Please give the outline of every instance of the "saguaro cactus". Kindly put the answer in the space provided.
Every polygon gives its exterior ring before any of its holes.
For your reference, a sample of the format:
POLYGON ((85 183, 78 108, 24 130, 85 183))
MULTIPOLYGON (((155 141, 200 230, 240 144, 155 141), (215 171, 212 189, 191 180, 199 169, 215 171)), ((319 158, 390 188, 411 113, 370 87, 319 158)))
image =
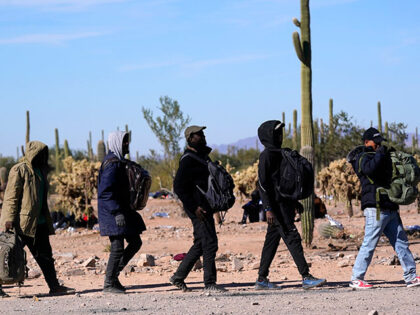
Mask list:
POLYGON ((292 139, 293 143, 293 149, 296 150, 298 149, 298 142, 297 135, 298 137, 297 122, 297 109, 293 110, 293 135, 292 139))
POLYGON ((386 121, 384 126, 384 130, 385 138, 389 141, 390 141, 389 136, 389 129, 388 122, 386 121))
POLYGON ((333 107, 333 100, 331 97, 329 100, 329 135, 332 136, 334 131, 334 124, 333 107))
POLYGON ((30 115, 29 111, 26 111, 26 139, 25 143, 28 143, 30 140, 30 115))
MULTIPOLYGON (((297 56, 301 62, 301 111, 302 115, 301 122, 301 155, 308 159, 311 164, 314 165, 313 129, 312 112, 312 81, 311 58, 310 14, 309 5, 309 0, 301 0, 301 21, 295 18, 293 19, 293 23, 300 29, 301 39, 298 32, 293 32, 293 42, 297 56)), ((310 246, 313 238, 314 220, 314 213, 313 194, 302 202, 304 209, 301 217, 303 237, 306 246, 310 246)))
POLYGON ((70 152, 68 142, 65 138, 64 143, 64 158, 66 158, 70 156, 70 152))
POLYGON ((321 117, 320 122, 319 128, 320 132, 320 148, 319 164, 321 168, 324 167, 324 151, 325 137, 325 133, 323 120, 321 117))
POLYGON ((59 139, 59 133, 57 128, 55 128, 55 163, 56 173, 59 173, 61 169, 60 164, 60 156, 59 139))
POLYGON ((378 100, 378 105, 377 103, 378 109, 378 128, 379 132, 382 132, 382 123, 381 108, 381 104, 378 100))
POLYGON ((104 159, 106 154, 105 148, 105 144, 103 140, 100 140, 97 145, 97 157, 99 162, 103 162, 104 159))

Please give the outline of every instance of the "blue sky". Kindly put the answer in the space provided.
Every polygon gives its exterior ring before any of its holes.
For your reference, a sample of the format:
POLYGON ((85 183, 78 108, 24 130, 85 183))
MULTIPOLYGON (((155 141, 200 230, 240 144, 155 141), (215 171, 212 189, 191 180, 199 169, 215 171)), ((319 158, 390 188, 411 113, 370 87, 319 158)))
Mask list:
MULTIPOLYGON (((128 124, 133 133, 132 152, 138 151, 142 154, 160 147, 141 115, 141 106, 157 109, 160 96, 166 95, 179 101, 184 112, 191 116, 192 123, 206 125, 208 142, 216 144, 229 143, 254 135, 260 123, 268 119, 281 118, 281 113, 286 111, 286 122, 290 121, 293 109, 300 111, 300 65, 293 48, 291 35, 296 29, 291 20, 300 16, 299 0, 216 0, 210 1, 150 0, 0 0, 0 102, 1 106, 0 151, 3 155, 16 155, 16 148, 25 142, 25 110, 31 111, 31 138, 43 141, 50 145, 54 144, 54 128, 59 128, 61 143, 67 138, 71 148, 85 149, 88 132, 92 130, 95 149, 103 128, 106 133, 128 124)), ((383 121, 405 122, 410 133, 419 125, 420 53, 420 0, 311 0, 311 16, 313 63, 313 117, 327 119, 329 97, 334 99, 335 112, 345 110, 364 126, 377 119, 376 104, 381 100, 383 121)))

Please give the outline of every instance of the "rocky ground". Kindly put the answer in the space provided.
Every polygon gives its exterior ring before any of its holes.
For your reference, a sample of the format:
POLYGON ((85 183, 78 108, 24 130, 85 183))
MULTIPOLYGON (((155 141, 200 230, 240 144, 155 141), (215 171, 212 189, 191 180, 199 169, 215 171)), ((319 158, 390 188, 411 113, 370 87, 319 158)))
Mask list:
MULTIPOLYGON (((306 258, 311 265, 311 271, 315 276, 327 278, 328 284, 322 289, 303 291, 300 286, 300 276, 285 246, 281 243, 271 269, 270 280, 282 285, 284 289, 273 292, 253 291, 267 223, 239 224, 242 213, 239 202, 229 213, 223 226, 217 228, 219 239, 219 251, 217 257, 218 282, 230 290, 227 294, 207 296, 202 293, 202 269, 199 261, 186 282, 194 291, 186 294, 180 293, 168 284, 168 279, 176 269, 179 263, 173 259, 174 255, 188 251, 192 243, 192 229, 189 219, 183 217, 176 203, 166 200, 152 200, 141 213, 149 229, 142 234, 143 245, 140 251, 125 269, 119 280, 128 287, 128 294, 121 296, 103 295, 101 291, 109 250, 109 239, 100 236, 98 231, 81 229, 59 231, 51 240, 59 278, 67 285, 77 289, 76 295, 59 297, 47 297, 48 289, 32 256, 28 252, 29 277, 22 288, 5 285, 5 290, 11 297, 0 300, 0 313, 10 314, 19 313, 114 313, 121 312, 129 314, 141 313, 150 314, 162 313, 177 314, 183 313, 218 314, 309 313, 313 314, 330 313, 344 314, 360 312, 364 314, 377 310, 379 314, 409 313, 419 309, 419 287, 407 289, 402 281, 402 271, 391 247, 385 238, 380 241, 365 279, 375 284, 376 289, 366 292, 352 291, 348 286, 351 270, 362 238, 364 219, 358 212, 351 220, 344 215, 341 206, 328 206, 328 212, 345 226, 346 239, 323 239, 315 232, 314 247, 305 249, 306 258), (155 215, 162 212, 167 213, 170 217, 159 217, 155 215)), ((404 225, 419 224, 420 216, 413 207, 403 207, 401 212, 404 225)), ((420 264, 420 239, 412 237, 411 250, 420 264)), ((327 220, 316 220, 316 227, 327 220)))

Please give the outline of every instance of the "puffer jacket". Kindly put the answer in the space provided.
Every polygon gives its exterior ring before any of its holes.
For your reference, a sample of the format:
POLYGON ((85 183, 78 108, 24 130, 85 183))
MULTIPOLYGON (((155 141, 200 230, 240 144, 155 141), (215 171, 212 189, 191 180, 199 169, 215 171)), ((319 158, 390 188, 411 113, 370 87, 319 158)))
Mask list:
POLYGON ((140 214, 136 211, 130 209, 129 200, 130 200, 129 189, 129 181, 125 169, 125 165, 124 161, 112 162, 108 160, 118 160, 115 154, 109 152, 105 158, 100 170, 98 180, 98 218, 101 236, 134 235, 140 234, 147 229, 140 214), (115 216, 119 214, 123 214, 125 218, 126 224, 124 227, 118 227, 115 220, 115 216))
POLYGON ((43 206, 39 199, 39 191, 41 188, 41 179, 34 171, 32 164, 33 159, 42 151, 48 147, 40 141, 32 141, 27 143, 25 156, 22 161, 13 166, 9 174, 7 187, 5 193, 2 211, 0 221, 0 229, 4 229, 6 221, 11 221, 19 233, 31 237, 35 237, 38 224, 38 219, 42 210, 46 221, 50 235, 54 234, 54 230, 51 217, 48 209, 47 200, 48 187, 47 180, 47 170, 41 170, 44 178, 45 188, 44 186, 43 206))

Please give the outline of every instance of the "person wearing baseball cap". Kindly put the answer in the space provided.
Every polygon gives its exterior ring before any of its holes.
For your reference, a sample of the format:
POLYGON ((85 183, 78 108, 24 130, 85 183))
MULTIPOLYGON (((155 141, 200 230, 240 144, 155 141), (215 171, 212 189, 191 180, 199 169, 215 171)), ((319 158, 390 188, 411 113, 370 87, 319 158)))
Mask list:
POLYGON ((361 199, 361 205, 365 218, 365 228, 364 239, 358 254, 353 268, 351 280, 349 286, 356 289, 371 289, 373 286, 364 280, 365 275, 370 264, 377 244, 382 234, 385 234, 397 254, 402 267, 404 271, 403 277, 407 287, 420 286, 420 278, 416 273, 416 264, 409 248, 409 243, 398 211, 400 207, 390 200, 387 194, 378 194, 378 188, 388 188, 391 182, 393 165, 389 152, 393 149, 383 145, 386 140, 377 129, 371 127, 364 132, 362 138, 364 145, 356 148, 349 153, 347 161, 351 163, 361 183, 362 188, 361 199))
POLYGON ((207 201, 198 190, 197 186, 207 192, 208 186, 209 171, 206 161, 210 161, 209 154, 212 149, 208 147, 203 130, 207 127, 194 125, 187 128, 184 133, 187 143, 187 147, 183 155, 180 160, 179 167, 174 180, 174 191, 182 202, 184 210, 192 221, 194 242, 192 246, 175 273, 169 280, 170 283, 184 292, 190 291, 184 281, 197 261, 203 255, 204 282, 205 286, 204 291, 210 293, 227 291, 223 287, 216 284, 216 270, 215 259, 218 248, 218 240, 212 211, 207 201))

